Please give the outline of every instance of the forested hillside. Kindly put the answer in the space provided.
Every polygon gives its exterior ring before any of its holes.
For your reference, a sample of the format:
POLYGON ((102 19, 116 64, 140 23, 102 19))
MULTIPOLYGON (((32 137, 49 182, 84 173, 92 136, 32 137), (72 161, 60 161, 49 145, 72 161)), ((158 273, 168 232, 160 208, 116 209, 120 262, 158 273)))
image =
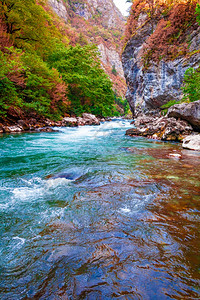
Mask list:
MULTIPOLYGON (((62 19, 55 14, 47 0, 5 0, 0 2, 0 117, 2 122, 6 119, 19 119, 25 116, 39 117, 43 117, 57 120, 66 115, 79 115, 83 112, 90 112, 102 116, 107 116, 115 114, 116 110, 114 104, 115 93, 113 90, 111 80, 105 72, 100 61, 98 48, 92 43, 88 39, 83 30, 77 30, 80 25, 80 19, 76 22, 77 26, 72 24, 75 20, 74 12, 71 7, 75 2, 69 0, 67 11, 72 14, 71 21, 67 22, 67 19, 62 19)), ((87 34, 93 34, 89 30, 87 34)), ((115 70, 113 70, 113 76, 115 76, 115 70)))

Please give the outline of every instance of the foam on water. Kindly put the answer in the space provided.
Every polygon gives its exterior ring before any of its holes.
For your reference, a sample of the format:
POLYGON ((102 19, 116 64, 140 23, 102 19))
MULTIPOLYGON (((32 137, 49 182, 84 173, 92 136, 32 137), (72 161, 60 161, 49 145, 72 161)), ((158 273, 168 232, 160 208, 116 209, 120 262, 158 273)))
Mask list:
POLYGON ((13 247, 16 248, 23 245, 25 242, 26 240, 27 239, 23 238, 17 236, 12 238, 14 239, 12 240, 16 240, 17 244, 13 247))
POLYGON ((94 127, 95 126, 84 126, 80 127, 74 127, 76 128, 63 127, 58 129, 63 133, 61 134, 62 138, 67 137, 65 138, 70 139, 70 141, 76 140, 78 138, 92 137, 95 133, 96 131, 94 127), (63 134, 64 132, 64 136, 63 134))
POLYGON ((125 213, 130 213, 131 211, 131 209, 126 206, 124 208, 120 208, 119 212, 120 210, 121 212, 127 214, 125 213))
POLYGON ((57 186, 67 185, 71 183, 72 181, 72 180, 64 178, 56 178, 52 179, 48 179, 45 183, 45 188, 49 189, 59 187, 57 186))
POLYGON ((20 203, 26 202, 30 202, 42 200, 45 195, 49 195, 52 193, 54 193, 54 189, 58 188, 60 186, 66 186, 66 189, 72 181, 68 179, 64 178, 59 178, 44 180, 40 178, 37 177, 37 178, 26 180, 22 178, 21 180, 23 184, 23 186, 12 189, 10 188, 11 195, 10 202, 0 204, 0 210, 3 210, 8 208, 12 208, 16 205, 14 204, 20 205, 20 203))
POLYGON ((46 191, 44 187, 33 186, 35 187, 24 187, 16 188, 12 191, 13 195, 13 198, 19 200, 23 202, 26 201, 32 201, 33 199, 37 199, 46 192, 46 191))
POLYGON ((117 120, 115 121, 107 122, 102 124, 98 126, 82 126, 73 128, 65 127, 59 128, 59 130, 65 135, 61 134, 60 138, 65 139, 65 138, 71 141, 77 141, 77 139, 93 138, 98 137, 105 136, 111 134, 114 129, 125 129, 131 127, 129 121, 121 121, 117 120))
POLYGON ((6 210, 9 206, 9 204, 7 203, 5 204, 0 204, 0 212, 2 210, 6 210))

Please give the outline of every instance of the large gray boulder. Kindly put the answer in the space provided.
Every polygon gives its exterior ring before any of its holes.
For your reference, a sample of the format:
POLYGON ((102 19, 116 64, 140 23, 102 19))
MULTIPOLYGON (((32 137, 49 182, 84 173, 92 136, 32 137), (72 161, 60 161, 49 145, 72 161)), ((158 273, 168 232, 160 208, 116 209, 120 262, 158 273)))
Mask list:
POLYGON ((85 125, 100 125, 100 122, 96 116, 92 114, 87 113, 83 113, 82 116, 83 122, 84 120, 85 125))
POLYGON ((77 118, 73 117, 66 117, 64 118, 63 118, 62 122, 63 126, 75 127, 79 125, 78 124, 77 118))
POLYGON ((63 118, 62 123, 63 126, 67 126, 72 127, 88 125, 100 125, 100 121, 99 120, 95 115, 87 113, 83 113, 82 116, 83 117, 67 117, 63 118))
POLYGON ((192 125, 192 127, 196 130, 200 131, 200 100, 194 102, 188 103, 177 104, 171 107, 168 111, 167 116, 170 117, 181 118, 179 119, 185 120, 192 125))
POLYGON ((194 135, 190 135, 186 137, 183 141, 182 147, 187 149, 200 151, 200 134, 196 134, 194 135))

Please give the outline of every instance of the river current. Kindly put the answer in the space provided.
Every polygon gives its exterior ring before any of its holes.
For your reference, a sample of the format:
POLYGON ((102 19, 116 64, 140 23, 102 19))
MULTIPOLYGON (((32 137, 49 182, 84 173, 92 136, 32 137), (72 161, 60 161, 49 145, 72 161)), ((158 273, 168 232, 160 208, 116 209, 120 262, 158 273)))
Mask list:
POLYGON ((28 133, 0 136, 0 236, 0 299, 5 300, 36 299, 48 300, 87 299, 153 299, 200 299, 200 236, 199 232, 200 208, 200 152, 183 150, 180 144, 150 140, 125 136, 125 131, 132 126, 129 121, 117 120, 103 123, 99 126, 88 126, 77 128, 59 128, 60 132, 46 133, 28 133))

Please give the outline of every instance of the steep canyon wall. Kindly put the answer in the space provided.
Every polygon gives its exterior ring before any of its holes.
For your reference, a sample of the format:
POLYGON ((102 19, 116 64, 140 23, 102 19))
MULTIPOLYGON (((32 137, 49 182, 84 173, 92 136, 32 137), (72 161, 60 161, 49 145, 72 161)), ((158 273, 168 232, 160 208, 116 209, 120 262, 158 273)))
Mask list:
POLYGON ((148 113, 154 113, 159 110, 160 106, 172 100, 180 100, 183 96, 181 88, 183 81, 185 72, 189 67, 198 68, 200 61, 200 29, 196 21, 195 9, 197 1, 176 1, 170 5, 160 1, 155 1, 154 7, 149 6, 150 1, 134 1, 126 30, 126 42, 122 56, 124 72, 128 88, 126 95, 133 113, 137 114, 141 112, 148 113))

